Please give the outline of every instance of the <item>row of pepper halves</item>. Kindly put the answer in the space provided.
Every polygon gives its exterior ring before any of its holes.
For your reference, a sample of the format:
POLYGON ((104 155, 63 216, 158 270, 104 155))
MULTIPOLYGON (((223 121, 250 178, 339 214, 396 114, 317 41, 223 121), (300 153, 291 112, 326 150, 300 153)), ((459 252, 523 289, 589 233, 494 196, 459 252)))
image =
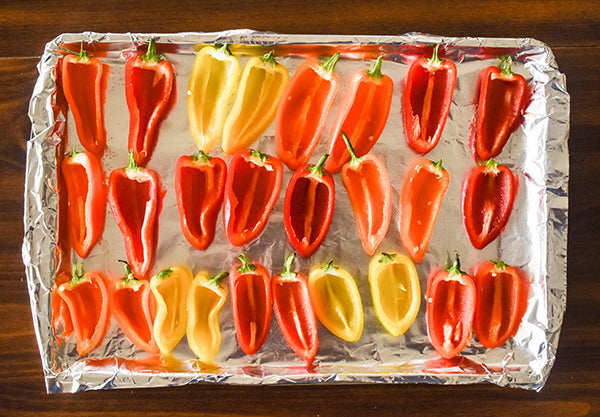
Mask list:
MULTIPOLYGON (((126 262, 126 277, 106 280, 100 272, 88 272, 75 268, 72 279, 63 278, 52 301, 56 314, 52 320, 54 333, 62 326, 59 343, 75 334, 78 355, 84 356, 102 343, 112 315, 125 335, 135 346, 147 352, 169 355, 186 335, 189 347, 204 363, 212 363, 220 348, 221 340, 219 313, 227 300, 228 291, 220 282, 228 274, 224 272, 212 278, 205 272, 198 273, 194 279, 190 270, 180 266, 166 268, 148 281, 136 279, 126 262)), ((313 269, 308 278, 292 269, 294 253, 286 258, 283 272, 271 279, 263 265, 250 263, 243 255, 239 257, 242 263, 231 268, 229 282, 233 320, 239 346, 248 355, 255 354, 266 341, 270 327, 272 309, 287 344, 310 368, 316 356, 319 344, 317 319, 334 335, 348 342, 357 342, 363 333, 363 307, 357 284, 349 272, 330 261, 327 265, 313 269)), ((454 265, 447 270, 434 272, 428 280, 426 324, 430 342, 442 358, 456 357, 470 341, 473 328, 482 345, 491 349, 501 345, 516 334, 527 307, 529 280, 520 270, 500 262, 480 263, 474 267, 472 276, 460 270, 458 254, 454 265)), ((398 253, 383 253, 371 259, 368 276, 374 311, 383 327, 393 336, 400 336, 412 325, 420 310, 421 290, 416 268, 410 258, 398 253)))

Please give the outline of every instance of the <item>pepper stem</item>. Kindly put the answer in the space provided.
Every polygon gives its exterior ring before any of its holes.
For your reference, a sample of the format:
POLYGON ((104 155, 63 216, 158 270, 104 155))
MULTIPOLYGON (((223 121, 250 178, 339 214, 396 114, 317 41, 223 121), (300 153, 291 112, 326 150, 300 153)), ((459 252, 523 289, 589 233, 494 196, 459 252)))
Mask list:
POLYGON ((493 171, 497 170, 497 168, 499 164, 492 158, 481 164, 483 165, 489 170, 493 171))
POLYGON ((199 150, 198 154, 195 154, 191 156, 194 161, 200 161, 206 163, 208 163, 212 157, 202 150, 199 150))
POLYGON ((83 42, 81 42, 80 52, 77 55, 77 60, 86 60, 92 57, 92 55, 87 52, 87 51, 83 49, 83 42))
POLYGON ((438 55, 438 51, 440 44, 436 44, 434 48, 432 57, 431 58, 427 58, 427 60, 431 65, 436 66, 440 64, 441 64, 442 61, 440 60, 438 55))
POLYGON ((334 265, 334 260, 330 260, 326 265, 321 268, 322 270, 326 272, 330 272, 334 271, 338 269, 338 267, 334 265))
POLYGON ((72 267, 72 279, 70 282, 73 286, 82 280, 85 273, 83 263, 79 264, 74 263, 72 267))
POLYGON ((346 132, 341 132, 341 134, 349 152, 350 152, 351 156, 351 163, 355 163, 355 164, 359 162, 361 158, 357 156, 357 155, 349 139, 345 133, 346 132))
POLYGON ((511 68, 512 64, 512 60, 510 56, 507 55, 505 56, 500 57, 500 63, 498 67, 501 71, 503 75, 508 76, 512 75, 513 73, 511 68))
POLYGON ((442 165, 443 158, 442 160, 442 158, 438 161, 430 161, 435 168, 441 171, 445 171, 445 170, 442 165))
POLYGON ((287 275, 292 274, 292 264, 295 258, 295 253, 290 253, 286 258, 284 265, 284 269, 282 273, 282 275, 287 275))
POLYGON ((329 58, 326 62, 322 64, 322 66, 328 73, 332 73, 337 62, 340 56, 340 52, 337 52, 329 58))
POLYGON ((385 264, 390 262, 398 255, 394 253, 387 253, 383 252, 382 251, 381 256, 378 260, 379 263, 381 263, 385 264))
POLYGON ((261 59, 263 63, 273 66, 279 65, 276 61, 274 56, 274 52, 272 49, 271 51, 260 58, 261 59))
POLYGON ((126 272, 126 277, 125 277, 121 279, 125 282, 137 282, 138 280, 134 275, 132 270, 128 262, 124 260, 118 260, 118 262, 124 263, 126 272))
POLYGON ((383 76, 381 69, 383 60, 383 56, 379 56, 375 62, 370 70, 365 73, 372 79, 376 80, 380 80, 383 76))
POLYGON ((129 155, 128 157, 129 159, 128 164, 125 168, 126 171, 135 170, 133 171, 138 171, 142 168, 136 163, 133 151, 129 151, 129 155))
POLYGON ((171 268, 166 268, 162 270, 157 274, 157 278, 162 279, 164 279, 171 275, 171 274, 173 271, 173 269, 171 268))
POLYGON ((506 267, 506 264, 502 261, 501 260, 492 263, 495 265, 496 269, 501 270, 499 271, 504 271, 506 267))
POLYGON ((238 256, 238 258, 242 262, 242 266, 238 267, 237 272, 244 273, 252 272, 253 271, 257 269, 257 266, 253 264, 250 264, 248 260, 244 254, 238 256))
POLYGON ((221 280, 228 276, 229 274, 228 272, 224 271, 207 281, 209 282, 209 283, 214 285, 218 288, 222 288, 221 283, 220 285, 221 280))
POLYGON ((248 151, 253 159, 256 159, 263 163, 269 158, 269 155, 263 153, 258 150, 250 149, 248 151))
POLYGON ((157 63, 163 60, 163 57, 159 54, 158 54, 156 50, 156 46, 154 38, 152 38, 149 43, 148 46, 147 53, 141 57, 142 60, 147 63, 157 63))
POLYGON ((447 271, 451 276, 460 276, 465 274, 465 272, 460 269, 460 260, 459 256, 457 251, 455 260, 453 264, 447 271))
POLYGON ((316 165, 310 166, 306 169, 310 172, 321 177, 322 177, 327 174, 327 172, 324 167, 325 162, 329 155, 330 154, 324 154, 317 163, 316 165))
POLYGON ((232 54, 228 47, 229 46, 225 43, 221 44, 222 43, 217 43, 216 45, 215 43, 215 48, 217 48, 217 52, 220 52, 227 56, 232 56, 232 54))

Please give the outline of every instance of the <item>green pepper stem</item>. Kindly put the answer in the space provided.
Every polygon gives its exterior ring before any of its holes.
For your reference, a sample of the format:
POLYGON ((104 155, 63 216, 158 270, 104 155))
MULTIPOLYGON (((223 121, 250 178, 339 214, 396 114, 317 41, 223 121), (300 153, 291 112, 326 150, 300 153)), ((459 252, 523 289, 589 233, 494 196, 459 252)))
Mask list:
POLYGON ((222 288, 221 284, 220 283, 222 280, 223 279, 229 275, 229 273, 225 271, 224 271, 207 281, 209 282, 209 283, 214 285, 218 288, 222 288))
POLYGON ((482 163, 482 165, 486 167, 488 170, 492 170, 492 171, 496 170, 499 164, 492 158, 482 163))
POLYGON ((125 268, 126 272, 126 276, 122 279, 123 282, 130 283, 134 283, 138 281, 138 280, 134 275, 132 270, 128 262, 124 260, 118 260, 118 262, 124 263, 125 268))
POLYGON ((215 49, 216 47, 217 51, 222 53, 227 56, 232 56, 232 54, 228 47, 228 44, 224 43, 223 44, 219 43, 215 44, 215 49))
POLYGON ((132 170, 137 171, 141 170, 142 167, 141 167, 136 163, 133 151, 129 151, 129 157, 128 155, 129 161, 128 159, 128 164, 125 168, 126 171, 128 171, 132 170))
POLYGON ((286 258, 284 265, 284 269, 282 273, 282 275, 287 274, 292 274, 292 264, 295 258, 295 253, 290 253, 286 258))
POLYGON ((321 268, 323 271, 328 272, 334 271, 338 269, 338 267, 334 265, 334 260, 330 260, 326 265, 321 268))
POLYGON ((245 255, 242 254, 238 256, 238 259, 242 262, 242 266, 238 267, 237 272, 244 273, 252 272, 253 271, 257 269, 257 266, 253 264, 250 264, 248 260, 245 255))
POLYGON ((451 276, 461 276, 465 274, 465 272, 460 269, 460 259, 458 253, 457 251, 455 260, 453 264, 447 271, 451 276))
POLYGON ((501 71, 503 75, 508 76, 512 75, 513 73, 511 68, 512 64, 512 60, 510 56, 507 55, 505 56, 500 57, 500 63, 498 67, 501 71))
POLYGON ((72 279, 70 280, 70 284, 74 285, 80 282, 85 274, 84 267, 83 263, 79 264, 74 263, 72 267, 72 279))
POLYGON ((383 76, 381 69, 383 60, 383 56, 379 56, 375 62, 370 70, 365 73, 372 79, 376 80, 380 80, 383 76))
POLYGON ((442 165, 443 159, 441 158, 440 160, 436 161, 434 161, 430 160, 430 161, 435 168, 441 171, 445 171, 444 167, 442 165))
POLYGON ((310 172, 321 177, 322 177, 327 174, 327 172, 324 167, 325 162, 329 155, 330 154, 324 154, 317 163, 318 164, 310 166, 306 169, 310 172))
POLYGON ((275 59, 273 50, 271 50, 271 51, 260 58, 261 59, 263 63, 273 66, 279 65, 275 59))
POLYGON ((492 263, 495 265, 496 269, 501 270, 499 271, 504 271, 507 265, 502 261, 501 260, 492 263))
POLYGON ((81 47, 80 51, 77 55, 77 60, 86 60, 91 58, 93 56, 87 52, 87 51, 83 49, 83 42, 81 42, 81 47))
POLYGON ((337 52, 329 58, 326 62, 322 64, 322 66, 328 73, 332 73, 334 70, 336 64, 340 56, 340 52, 337 52))
POLYGON ((147 51, 147 53, 141 57, 142 60, 147 63, 157 63, 163 60, 163 57, 159 54, 158 54, 156 50, 156 46, 154 38, 152 38, 149 43, 147 51))
POLYGON ((269 155, 263 153, 258 150, 250 149, 248 151, 253 159, 257 159, 259 162, 264 163, 269 157, 269 155))
POLYGON ((382 252, 378 262, 381 263, 385 264, 390 262, 398 255, 394 253, 390 253, 382 252))
POLYGON ((431 58, 427 58, 427 61, 432 65, 436 66, 440 64, 441 64, 442 61, 440 60, 438 55, 438 51, 440 44, 436 44, 434 48, 432 57, 431 58))
POLYGON ((361 158, 357 156, 357 155, 348 137, 345 133, 346 132, 341 132, 342 137, 347 147, 347 148, 351 155, 351 163, 359 163, 359 162, 361 158))
POLYGON ((157 278, 162 279, 164 279, 171 275, 171 274, 173 271, 173 269, 171 268, 166 268, 162 270, 157 274, 157 278))
POLYGON ((204 163, 208 163, 212 157, 202 150, 199 150, 198 154, 191 155, 191 158, 195 161, 200 161, 204 163))

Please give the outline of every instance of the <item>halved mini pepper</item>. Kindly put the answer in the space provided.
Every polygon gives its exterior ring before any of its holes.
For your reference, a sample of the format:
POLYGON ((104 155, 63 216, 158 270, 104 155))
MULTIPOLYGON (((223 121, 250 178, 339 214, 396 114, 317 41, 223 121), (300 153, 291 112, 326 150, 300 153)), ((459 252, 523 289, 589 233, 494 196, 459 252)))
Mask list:
POLYGON ((314 269, 310 272, 308 284, 310 297, 318 319, 331 333, 348 342, 355 342, 359 340, 362 334, 364 321, 362 303, 356 282, 349 272, 334 264, 332 259, 326 266, 314 269))
POLYGON ((329 157, 325 167, 329 171, 333 173, 339 172, 344 164, 350 160, 350 156, 341 133, 346 133, 357 155, 362 156, 369 152, 379 138, 386 124, 391 106, 393 93, 393 82, 390 77, 381 73, 381 69, 383 57, 378 57, 370 71, 364 70, 357 73, 352 79, 332 127, 329 145, 329 157))
POLYGON ((270 326, 272 305, 272 298, 270 276, 263 266, 259 264, 250 264, 244 255, 240 255, 241 265, 236 265, 231 268, 230 275, 230 284, 232 311, 237 339, 242 350, 249 355, 256 353, 264 343, 268 335, 270 326))
POLYGON ((404 124, 407 142, 411 148, 420 153, 424 154, 432 150, 440 139, 451 105, 457 74, 456 66, 451 60, 440 60, 438 56, 439 44, 434 47, 432 58, 421 57, 412 63, 407 76, 403 100, 404 106, 404 124))
POLYGON ((295 255, 291 254, 286 259, 283 272, 272 279, 271 283, 275 316, 286 342, 298 356, 306 362, 307 367, 311 366, 317 353, 318 347, 318 335, 316 317, 311 301, 306 277, 300 273, 292 272, 291 268, 295 255))
POLYGON ((153 333, 156 344, 162 354, 169 355, 185 335, 187 328, 187 302, 189 289, 193 279, 192 273, 186 268, 179 266, 175 266, 162 270, 150 280, 150 287, 155 298, 156 304, 156 315, 153 327, 153 333))
POLYGON ((496 262, 483 262, 476 265, 473 270, 473 276, 477 291, 477 304, 474 317, 474 329, 477 336, 482 345, 490 349, 503 345, 508 339, 516 334, 527 308, 527 304, 530 282, 524 272, 517 268, 507 265, 501 261, 496 262))
POLYGON ((401 197, 400 220, 400 234, 403 244, 415 262, 421 262, 427 250, 441 205, 449 185, 450 175, 442 166, 442 159, 435 163, 425 158, 421 158, 410 165, 404 181, 401 197))
POLYGON ((416 318, 419 311, 421 294, 419 279, 415 266, 409 258, 399 253, 383 253, 372 258, 369 264, 369 281, 374 310, 379 320, 383 326, 392 336, 396 337, 406 332, 416 318))
POLYGON ((227 166, 221 158, 209 156, 200 150, 198 155, 182 156, 178 159, 175 165, 175 173, 174 188, 181 228, 187 240, 198 250, 204 250, 208 248, 214 239, 217 219, 222 204, 227 170, 227 166))
POLYGON ((463 186, 462 210, 465 228, 473 246, 478 249, 483 249, 500 235, 508 223, 518 189, 518 178, 504 165, 498 164, 495 160, 491 159, 473 169, 468 173, 463 186))
POLYGON ((346 134, 342 131, 342 135, 351 155, 351 161, 345 164, 342 169, 342 179, 350 199, 362 245, 367 255, 373 255, 379 245, 386 236, 391 219, 392 211, 392 190, 390 180, 385 166, 379 158, 371 153, 361 157, 357 156, 346 134))
POLYGON ((217 47, 205 46, 197 53, 189 80, 187 95, 187 108, 190 130, 199 149, 205 152, 209 152, 221 138, 229 104, 233 98, 237 89, 240 75, 240 65, 238 59, 231 55, 226 44, 217 47))
POLYGON ((187 340, 191 349, 197 356, 201 360, 205 362, 211 362, 219 351, 221 340, 221 334, 218 316, 226 301, 227 297, 227 288, 221 285, 221 280, 229 275, 227 272, 223 272, 212 278, 205 272, 200 272, 195 277, 190 287, 187 302, 187 340))
POLYGON ((223 218, 226 237, 235 246, 240 246, 250 242, 260 234, 266 225, 270 213, 277 200, 281 186, 283 168, 281 162, 276 158, 262 153, 256 150, 242 150, 231 157, 225 188, 223 208, 223 218))
POLYGON ((335 199, 335 187, 332 175, 323 168, 328 155, 324 155, 316 165, 305 165, 297 169, 292 176, 287 187, 284 203, 284 226, 289 241, 303 257, 309 257, 316 251, 323 241, 329 228, 333 215, 335 199))
POLYGON ((441 357, 448 359, 457 356, 470 341, 477 294, 475 284, 471 276, 460 270, 460 262, 457 254, 456 259, 451 268, 432 274, 428 281, 427 294, 427 328, 430 342, 441 357))
POLYGON ((261 57, 253 57, 246 64, 243 71, 235 100, 225 122, 223 133, 222 148, 225 154, 233 154, 252 145, 272 122, 275 117, 278 105, 289 80, 289 74, 286 68, 275 61, 273 51, 261 57))
POLYGON ((71 244, 78 255, 82 258, 87 257, 89 253, 102 235, 104 228, 106 208, 106 188, 104 182, 102 168, 92 152, 74 152, 63 158, 61 165, 63 179, 67 190, 68 208, 68 218, 67 222, 71 244))
POLYGON ((337 52, 322 64, 314 58, 307 58, 295 72, 286 89, 279 105, 275 121, 275 140, 278 157, 291 169, 295 169, 307 163, 321 136, 329 113, 339 88, 339 76, 333 72, 336 63, 341 53, 337 52))
POLYGON ((72 278, 71 274, 61 270, 55 277, 55 282, 52 288, 51 297, 52 316, 51 325, 53 333, 56 338, 57 344, 58 346, 70 339, 74 331, 71 317, 68 306, 61 296, 60 292, 58 290, 60 285, 71 280, 72 278))
POLYGON ((499 66, 490 66, 483 70, 479 78, 479 89, 476 130, 474 137, 474 151, 476 156, 484 161, 499 155, 512 133, 518 125, 520 116, 525 103, 526 91, 526 82, 524 77, 518 74, 514 74, 511 69, 512 61, 509 55, 501 58, 499 66))

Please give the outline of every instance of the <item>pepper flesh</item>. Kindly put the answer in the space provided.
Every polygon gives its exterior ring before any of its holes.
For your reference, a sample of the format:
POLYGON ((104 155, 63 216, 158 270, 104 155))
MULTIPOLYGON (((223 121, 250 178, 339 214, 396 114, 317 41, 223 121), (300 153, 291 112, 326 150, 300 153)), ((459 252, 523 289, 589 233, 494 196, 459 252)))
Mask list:
POLYGON ((360 339, 363 329, 364 321, 362 304, 357 285, 350 273, 338 266, 334 266, 332 260, 324 267, 313 269, 309 275, 308 285, 310 297, 314 307, 316 315, 320 322, 332 333, 343 340, 354 343, 360 339))
POLYGON ((480 263, 475 266, 472 273, 477 291, 477 304, 474 317, 474 329, 477 336, 482 345, 490 349, 503 345, 508 339, 516 334, 527 308, 527 304, 530 282, 526 275, 521 270, 499 261, 480 263))
POLYGON ((441 160, 437 162, 432 162, 425 158, 421 158, 410 165, 403 185, 401 197, 400 225, 400 234, 403 244, 415 262, 421 262, 425 256, 441 206, 444 197, 448 189, 450 177, 449 172, 443 169, 441 160))
POLYGON ((192 273, 186 268, 179 266, 176 266, 164 269, 156 275, 150 281, 150 287, 155 298, 156 304, 156 315, 153 327, 153 333, 156 344, 162 354, 169 355, 185 335, 187 327, 187 300, 190 286, 193 279, 192 273))
POLYGON ((504 230, 510 217, 518 188, 518 178, 504 165, 498 164, 492 159, 473 169, 468 173, 464 183, 462 204, 463 218, 466 230, 471 242, 475 248, 482 249, 497 238, 504 230))
POLYGON ((339 172, 344 164, 350 160, 350 155, 344 141, 341 133, 345 131, 358 157, 367 154, 379 138, 386 124, 391 106, 393 91, 393 82, 390 77, 381 73, 382 57, 378 57, 371 70, 358 72, 354 77, 351 82, 332 127, 329 145, 329 157, 325 167, 329 171, 333 173, 339 172))
POLYGON ((205 362, 211 362, 219 351, 221 340, 221 334, 218 316, 226 301, 227 297, 227 289, 219 282, 229 274, 224 272, 211 279, 207 272, 200 272, 195 277, 190 287, 187 302, 187 338, 189 346, 199 359, 205 362))
POLYGON ((240 76, 240 65, 238 59, 231 55, 225 44, 218 49, 212 46, 206 46, 197 53, 188 86, 187 95, 187 108, 190 130, 199 149, 208 153, 215 145, 221 137, 229 105, 235 94, 240 76))
POLYGON ((294 259, 294 254, 290 254, 286 259, 284 271, 272 279, 271 283, 275 316, 286 342, 298 356, 306 362, 307 367, 311 367, 318 350, 318 335, 316 318, 309 294, 307 279, 304 275, 291 271, 291 265, 294 259))
POLYGON ((350 200, 362 245, 367 255, 373 255, 387 233, 390 224, 392 212, 392 190, 390 180, 385 166, 378 157, 372 154, 368 154, 358 158, 347 136, 342 131, 342 135, 351 155, 351 161, 345 164, 342 169, 342 179, 350 200))
POLYGON ((332 71, 340 55, 339 51, 323 64, 313 58, 306 59, 295 72, 286 89, 279 105, 275 121, 275 140, 278 157, 291 169, 295 169, 307 163, 319 140, 324 129, 327 118, 339 88, 339 76, 332 71))
POLYGON ((233 266, 230 272, 230 284, 232 311, 237 339, 242 350, 249 355, 256 353, 264 343, 268 335, 270 326, 272 303, 271 283, 269 275, 263 266, 259 264, 249 264, 245 256, 241 255, 239 257, 243 264, 233 266))
POLYGON ((233 154, 252 145, 271 123, 275 117, 278 105, 289 80, 289 73, 284 66, 276 62, 272 52, 262 57, 252 57, 245 66, 241 78, 238 91, 231 110, 226 119, 223 131, 222 149, 225 154, 233 154))
POLYGON ((201 150, 198 156, 181 156, 177 161, 175 167, 175 193, 181 228, 187 240, 198 250, 204 250, 208 248, 214 239, 217 219, 222 204, 226 177, 227 167, 224 161, 217 157, 210 157, 201 150))
POLYGON ((55 336, 59 347, 63 341, 67 341, 72 336, 74 329, 68 306, 62 298, 58 288, 60 285, 71 280, 73 278, 66 272, 61 270, 56 276, 51 295, 52 315, 52 320, 51 324, 53 333, 55 336), (63 329, 62 330, 59 335, 59 329, 63 329))
POLYGON ((229 241, 235 246, 240 246, 250 242, 260 234, 266 225, 270 213, 277 200, 280 190, 283 170, 281 162, 276 158, 254 150, 244 150, 237 153, 231 158, 225 187, 223 209, 223 214, 225 233, 229 241))
POLYGON ((511 57, 503 57, 499 67, 491 66, 483 70, 480 76, 476 129, 474 139, 474 151, 476 156, 483 160, 491 159, 499 155, 512 133, 518 125, 521 112, 525 104, 526 81, 524 77, 511 71, 511 57))
POLYGON ((292 176, 287 187, 284 203, 284 226, 289 241, 303 257, 310 257, 319 247, 327 234, 333 215, 335 199, 335 187, 332 175, 323 168, 328 155, 324 155, 316 165, 305 165, 297 169, 292 176))
POLYGON ((421 57, 412 63, 407 76, 403 100, 404 106, 404 123, 407 142, 412 149, 423 154, 433 150, 440 138, 449 113, 457 75, 456 65, 450 60, 439 60, 438 55, 439 44, 434 47, 432 58, 421 57))
POLYGON ((380 253, 382 254, 372 258, 369 264, 369 273, 368 277, 375 314, 383 326, 392 336, 396 337, 406 332, 416 318, 419 311, 421 294, 419 279, 416 269, 411 259, 399 253, 380 253))

